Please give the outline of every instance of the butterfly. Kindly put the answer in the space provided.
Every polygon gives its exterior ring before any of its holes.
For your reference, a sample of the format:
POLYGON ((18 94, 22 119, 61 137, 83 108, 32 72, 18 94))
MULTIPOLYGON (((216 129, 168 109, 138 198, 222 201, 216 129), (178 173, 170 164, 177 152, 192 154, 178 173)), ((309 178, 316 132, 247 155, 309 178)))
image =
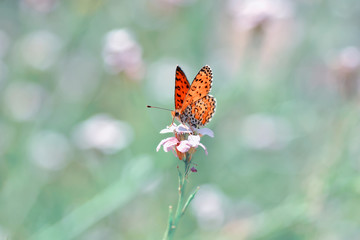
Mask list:
POLYGON ((198 73, 195 77, 191 85, 189 83, 185 74, 178 65, 176 69, 175 80, 175 90, 174 94, 175 106, 175 110, 171 112, 173 119, 178 119, 181 123, 189 125, 191 127, 197 128, 205 126, 212 118, 215 112, 216 105, 216 101, 214 97, 210 95, 208 95, 211 89, 213 79, 211 67, 207 66, 202 67, 198 73))

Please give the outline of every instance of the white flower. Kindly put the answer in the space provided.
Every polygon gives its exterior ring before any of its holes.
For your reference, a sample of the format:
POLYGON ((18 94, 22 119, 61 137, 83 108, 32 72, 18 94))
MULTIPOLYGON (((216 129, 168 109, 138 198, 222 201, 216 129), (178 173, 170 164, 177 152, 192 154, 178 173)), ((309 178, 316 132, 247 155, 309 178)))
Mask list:
POLYGON ((58 0, 22 0, 21 2, 21 6, 23 9, 27 9, 29 8, 34 10, 40 13, 48 13, 54 10, 58 4, 58 0))
POLYGON ((197 129, 193 131, 188 127, 182 124, 179 125, 173 124, 160 131, 161 134, 168 133, 174 133, 176 137, 171 137, 163 139, 158 145, 156 149, 158 152, 162 145, 165 152, 172 150, 175 154, 175 151, 181 161, 185 153, 192 153, 200 146, 205 150, 205 154, 208 154, 206 147, 200 142, 201 136, 206 135, 211 137, 215 137, 213 131, 207 128, 197 129))
POLYGON ((229 2, 229 11, 234 15, 236 23, 242 28, 247 29, 252 29, 258 26, 262 23, 272 21, 279 19, 286 19, 291 17, 293 12, 293 8, 291 2, 284 0, 247 0, 243 1, 231 0, 229 2))
POLYGON ((98 149, 104 152, 109 154, 114 153, 128 146, 131 142, 133 138, 133 132, 131 126, 125 122, 116 120, 109 116, 104 114, 100 114, 94 116, 87 120, 76 128, 74 135, 75 140, 79 147, 85 149, 89 149, 93 148, 98 149))
POLYGON ((142 77, 143 71, 142 48, 135 40, 131 33, 125 29, 116 29, 111 31, 106 34, 104 43, 103 54, 104 61, 109 71, 116 74, 122 72, 123 72, 131 78, 134 79, 139 79, 142 77))
POLYGON ((174 122, 172 125, 168 126, 160 131, 161 134, 168 133, 172 133, 174 132, 180 134, 199 134, 200 136, 207 135, 211 137, 214 137, 214 134, 212 130, 208 128, 205 128, 195 129, 193 132, 188 126, 181 124, 177 126, 174 122))
POLYGON ((280 149, 286 147, 288 143, 292 140, 292 130, 290 126, 286 120, 279 117, 263 114, 255 114, 249 116, 245 118, 241 127, 241 135, 242 141, 247 147, 259 150, 273 150, 280 149))
POLYGON ((156 149, 158 151, 159 151, 161 146, 163 146, 164 151, 167 152, 170 150, 174 150, 175 146, 179 145, 180 141, 175 137, 168 137, 170 138, 163 139, 159 144, 156 149))
POLYGON ((201 228, 206 229, 216 229, 220 228, 223 224, 225 220, 225 214, 226 198, 222 192, 214 186, 208 185, 201 186, 199 191, 191 206, 194 214, 201 228))
POLYGON ((33 32, 28 35, 22 40, 20 44, 20 48, 21 52, 20 53, 24 62, 28 65, 38 70, 44 71, 50 68, 57 60, 59 56, 61 48, 61 42, 57 35, 51 32, 43 30, 33 32))
POLYGON ((200 142, 200 136, 198 135, 190 135, 188 138, 188 140, 184 140, 180 142, 179 146, 177 148, 180 152, 184 153, 189 151, 192 148, 196 148, 199 146, 201 146, 205 151, 206 156, 208 153, 206 147, 201 143, 200 142))

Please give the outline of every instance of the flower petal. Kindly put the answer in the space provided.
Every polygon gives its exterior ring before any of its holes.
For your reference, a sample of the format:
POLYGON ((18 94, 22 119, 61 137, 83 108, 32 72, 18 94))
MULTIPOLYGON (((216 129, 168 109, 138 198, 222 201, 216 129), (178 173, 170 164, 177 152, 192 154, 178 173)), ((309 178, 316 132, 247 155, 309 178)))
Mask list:
POLYGON ((179 145, 176 147, 178 151, 182 152, 183 153, 187 152, 191 147, 191 145, 190 145, 188 140, 185 140, 181 141, 179 145))
POLYGON ((156 149, 157 153, 159 151, 161 146, 168 140, 168 138, 166 139, 161 140, 161 141, 158 145, 156 149))
POLYGON ((172 137, 168 138, 166 139, 168 139, 163 145, 164 151, 167 152, 170 150, 173 150, 174 149, 174 145, 175 146, 180 142, 176 139, 178 138, 172 137))
POLYGON ((177 125, 176 132, 179 133, 192 133, 191 129, 185 125, 181 124, 178 126, 177 125))
POLYGON ((199 147, 200 146, 205 150, 205 154, 208 155, 208 153, 206 147, 201 143, 199 143, 199 147))
POLYGON ((207 135, 213 138, 214 137, 214 133, 211 129, 207 128, 200 128, 202 129, 198 129, 197 132, 198 133, 202 135, 207 135))
POLYGON ((168 128, 165 129, 162 129, 160 132, 160 134, 170 133, 174 132, 172 131, 168 128))
POLYGON ((176 128, 177 128, 176 124, 173 123, 172 125, 168 126, 164 129, 163 128, 160 132, 160 134, 169 133, 173 133, 176 128))
POLYGON ((168 151, 165 151, 165 143, 166 145, 169 141, 171 141, 169 142, 174 141, 174 138, 177 142, 176 145, 178 142, 178 140, 174 137, 168 137, 170 138, 163 139, 158 145, 156 149, 156 151, 160 151, 159 150, 162 145, 164 145, 164 151, 166 152, 168 151))
POLYGON ((198 135, 191 135, 188 137, 188 141, 191 146, 197 148, 200 143, 200 136, 198 135))

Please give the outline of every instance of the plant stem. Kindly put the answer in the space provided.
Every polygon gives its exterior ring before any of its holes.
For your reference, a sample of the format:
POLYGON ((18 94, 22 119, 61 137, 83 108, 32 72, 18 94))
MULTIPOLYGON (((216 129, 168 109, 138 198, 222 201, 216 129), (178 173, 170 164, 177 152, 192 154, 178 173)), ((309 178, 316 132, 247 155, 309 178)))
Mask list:
POLYGON ((167 240, 168 238, 169 233, 172 226, 173 221, 172 216, 173 212, 172 211, 172 206, 169 206, 169 216, 168 225, 166 230, 164 234, 163 240, 167 240))
POLYGON ((170 205, 169 215, 168 226, 165 232, 163 240, 172 240, 174 236, 175 230, 177 229, 179 221, 185 212, 189 204, 194 197, 197 191, 197 190, 192 194, 190 196, 184 205, 184 196, 187 183, 187 178, 189 173, 191 160, 191 155, 187 153, 185 161, 184 159, 185 167, 183 174, 178 168, 179 184, 179 195, 178 202, 174 218, 173 219, 172 212, 172 208, 170 205))

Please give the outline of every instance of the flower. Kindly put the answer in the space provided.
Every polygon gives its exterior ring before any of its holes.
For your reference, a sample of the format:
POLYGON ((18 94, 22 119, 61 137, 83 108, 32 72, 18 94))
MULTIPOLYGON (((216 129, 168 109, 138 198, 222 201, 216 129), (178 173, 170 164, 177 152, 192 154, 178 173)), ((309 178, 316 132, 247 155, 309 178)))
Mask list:
POLYGON ((189 137, 188 135, 188 140, 185 140, 181 141, 177 148, 179 151, 184 153, 189 151, 192 148, 196 148, 199 146, 201 146, 205 151, 206 156, 208 153, 206 147, 202 144, 200 142, 200 136, 198 135, 190 135, 189 137))
POLYGON ((25 10, 29 10, 27 9, 33 10, 40 13, 48 13, 54 10, 58 5, 58 0, 22 0, 20 6, 25 10))
POLYGON ((239 135, 243 144, 249 148, 257 150, 277 150, 285 148, 289 144, 293 138, 292 129, 289 123, 284 119, 280 117, 259 113, 258 114, 248 115, 244 120, 241 127, 240 126, 241 131, 239 135))
POLYGON ((103 56, 104 62, 108 70, 112 73, 117 74, 123 72, 132 80, 140 80, 143 76, 143 71, 144 65, 142 57, 142 49, 141 45, 137 42, 132 34, 126 29, 114 29, 106 34, 104 42, 103 52, 103 56))
POLYGON ((21 40, 20 45, 19 52, 22 60, 26 65, 40 71, 45 71, 49 69, 56 64, 59 58, 62 46, 62 42, 60 38, 54 33, 50 31, 44 30, 38 30, 33 32, 32 32, 26 36, 21 40))
POLYGON ((220 229, 223 225, 226 220, 225 218, 226 214, 226 207, 229 201, 228 200, 222 191, 214 186, 210 185, 202 185, 199 191, 191 206, 194 214, 200 227, 204 229, 220 229))
POLYGON ((160 142, 156 149, 157 149, 158 152, 160 148, 163 144, 164 151, 167 152, 170 150, 174 150, 174 147, 179 145, 180 142, 179 141, 176 137, 170 137, 165 139, 160 142))
POLYGON ((160 131, 161 134, 168 133, 174 133, 175 137, 169 137, 162 140, 157 146, 156 150, 159 151, 162 145, 165 152, 172 151, 181 161, 185 157, 186 153, 190 154, 190 160, 192 155, 200 145, 205 151, 205 154, 208 154, 206 147, 200 142, 202 136, 207 135, 211 137, 215 137, 213 131, 207 128, 192 130, 188 127, 182 124, 179 125, 173 124, 160 131))
POLYGON ((360 49, 356 47, 352 46, 348 46, 342 50, 331 63, 330 68, 333 74, 332 75, 334 78, 337 90, 346 98, 351 99, 359 95, 359 91, 358 84, 359 86, 360 66, 360 49))
POLYGON ((236 24, 240 27, 246 29, 253 29, 265 24, 277 21, 278 20, 288 19, 292 16, 293 12, 293 7, 289 1, 285 0, 278 0, 274 1, 264 0, 253 0, 239 1, 229 0, 229 11, 234 16, 236 24))
POLYGON ((117 152, 127 147, 132 142, 133 138, 133 130, 130 124, 126 122, 119 120, 115 119, 107 114, 98 114, 91 117, 80 124, 75 129, 73 134, 75 143, 82 149, 96 149, 101 151, 106 154, 112 154, 117 152))

